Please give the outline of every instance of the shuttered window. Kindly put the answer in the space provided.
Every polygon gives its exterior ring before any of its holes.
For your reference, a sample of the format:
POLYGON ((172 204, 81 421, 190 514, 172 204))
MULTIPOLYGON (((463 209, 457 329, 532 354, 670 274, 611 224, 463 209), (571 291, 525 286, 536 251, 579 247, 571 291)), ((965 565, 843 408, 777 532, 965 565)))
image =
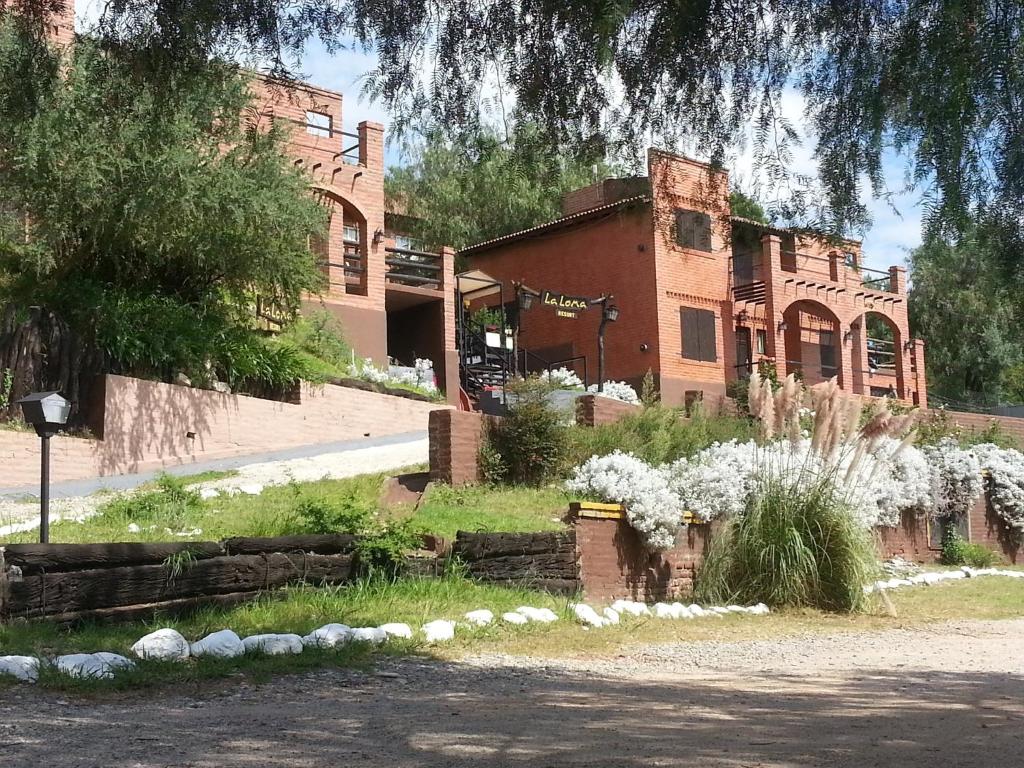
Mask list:
POLYGON ((706 213, 682 209, 676 209, 676 230, 675 235, 677 244, 682 247, 705 252, 712 253, 711 216, 706 213))
POLYGON ((680 311, 682 344, 682 356, 687 359, 708 362, 717 362, 716 335, 716 324, 715 315, 713 311, 682 307, 680 311))

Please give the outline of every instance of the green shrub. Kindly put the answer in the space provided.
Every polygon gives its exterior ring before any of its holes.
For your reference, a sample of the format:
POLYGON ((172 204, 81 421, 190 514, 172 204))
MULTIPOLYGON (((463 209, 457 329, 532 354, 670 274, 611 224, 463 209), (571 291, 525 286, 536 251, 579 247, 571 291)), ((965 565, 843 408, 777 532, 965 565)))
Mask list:
POLYGON ((631 453, 654 466, 685 456, 691 456, 715 443, 733 440, 746 441, 755 438, 756 428, 752 421, 742 416, 709 414, 704 408, 694 408, 690 417, 686 418, 680 409, 657 404, 628 415, 616 422, 594 427, 575 427, 570 430, 570 461, 572 466, 577 466, 593 455, 604 456, 616 450, 631 453))
POLYGON ((946 565, 967 565, 974 568, 986 568, 994 566, 1000 562, 1000 557, 996 552, 980 544, 967 541, 962 537, 954 526, 948 525, 943 532, 941 562, 946 565))
POLYGON ((124 496, 119 496, 100 506, 98 513, 116 528, 126 527, 133 523, 141 527, 152 526, 177 530, 192 528, 194 518, 203 510, 203 502, 197 492, 187 487, 181 479, 168 474, 161 474, 156 481, 154 489, 124 496))
POLYGON ((808 487, 768 478, 760 492, 754 494, 744 514, 727 521, 715 535, 698 577, 696 593, 700 600, 718 604, 763 602, 773 606, 811 607, 833 611, 853 611, 861 608, 865 599, 863 587, 875 574, 877 567, 875 550, 869 532, 857 524, 849 510, 838 500, 833 479, 822 480, 808 487))
POLYGON ((568 441, 567 437, 566 416, 551 405, 548 398, 552 387, 537 379, 533 378, 509 386, 509 400, 506 416, 487 428, 484 452, 489 471, 502 473, 501 477, 489 478, 515 484, 538 486, 560 475, 566 467, 568 441))

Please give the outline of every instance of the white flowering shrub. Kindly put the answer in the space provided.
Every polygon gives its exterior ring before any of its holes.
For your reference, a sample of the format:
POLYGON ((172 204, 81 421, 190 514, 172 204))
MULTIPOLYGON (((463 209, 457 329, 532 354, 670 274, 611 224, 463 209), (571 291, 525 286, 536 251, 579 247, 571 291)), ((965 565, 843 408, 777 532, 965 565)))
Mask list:
POLYGON ((951 439, 946 439, 937 444, 923 449, 931 470, 934 499, 931 514, 937 518, 966 514, 972 503, 983 493, 982 467, 974 451, 962 448, 951 439))
POLYGON ((689 511, 698 519, 705 522, 720 517, 727 517, 741 514, 754 485, 755 444, 732 441, 724 444, 716 444, 689 459, 682 458, 668 466, 669 486, 681 499, 684 509, 689 511))
POLYGON ((1004 449, 992 444, 981 444, 973 447, 981 465, 989 474, 989 496, 993 509, 1008 526, 1019 535, 1024 534, 1024 455, 1019 451, 1011 449, 1004 449))
POLYGON ((584 387, 584 383, 575 372, 564 367, 560 367, 547 371, 540 372, 539 378, 543 381, 559 389, 582 390, 584 387))
POLYGON ((603 390, 599 393, 597 384, 589 386, 588 393, 595 394, 600 394, 606 397, 635 405, 640 403, 640 397, 634 388, 625 382, 611 381, 606 381, 603 386, 603 390))
POLYGON ((880 511, 878 524, 893 527, 899 525, 903 512, 913 512, 919 515, 927 515, 933 509, 933 485, 932 472, 925 454, 914 445, 906 445, 889 437, 882 437, 873 451, 874 457, 888 470, 880 478, 885 481, 877 484, 877 501, 880 511))
POLYGON ((413 367, 399 366, 390 366, 388 370, 383 370, 376 367, 371 359, 367 358, 352 363, 349 367, 349 373, 356 378, 366 381, 387 386, 402 385, 412 387, 432 395, 438 391, 432 361, 428 359, 416 359, 413 367))
POLYGON ((636 530, 647 547, 654 550, 666 550, 673 546, 676 534, 682 522, 683 503, 670 486, 667 472, 660 468, 654 468, 632 455, 616 451, 606 456, 590 458, 579 467, 567 484, 569 490, 595 500, 621 504, 625 507, 628 522, 636 530))

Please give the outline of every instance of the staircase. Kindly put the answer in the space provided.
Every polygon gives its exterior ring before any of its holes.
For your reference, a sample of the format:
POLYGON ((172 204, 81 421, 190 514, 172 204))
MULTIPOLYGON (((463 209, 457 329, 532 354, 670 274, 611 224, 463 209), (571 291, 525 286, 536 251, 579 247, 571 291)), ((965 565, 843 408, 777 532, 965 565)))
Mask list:
MULTIPOLYGON (((464 328, 461 333, 460 364, 460 375, 462 386, 474 409, 479 409, 481 399, 486 393, 495 392, 499 393, 502 402, 505 385, 516 376, 512 351, 488 343, 487 332, 464 328)), ((488 396, 488 400, 495 399, 488 396)))

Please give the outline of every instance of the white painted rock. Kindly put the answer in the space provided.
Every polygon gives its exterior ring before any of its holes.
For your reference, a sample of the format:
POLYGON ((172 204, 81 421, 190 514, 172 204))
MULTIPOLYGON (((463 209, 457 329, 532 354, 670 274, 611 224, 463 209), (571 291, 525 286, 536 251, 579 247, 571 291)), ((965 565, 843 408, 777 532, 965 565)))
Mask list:
POLYGON ((133 662, 125 657, 118 654, 103 652, 98 652, 91 654, 73 654, 60 656, 55 660, 56 666, 59 671, 72 677, 85 678, 112 678, 117 670, 133 667, 133 662))
POLYGON ((412 638, 413 633, 411 628, 408 624, 402 623, 388 623, 380 626, 379 629, 383 631, 389 638, 393 637, 407 639, 412 638))
POLYGON ((303 648, 302 638, 296 634, 287 633, 281 634, 267 633, 249 636, 243 639, 242 643, 246 653, 261 653, 267 655, 301 654, 303 648))
POLYGON ((210 634, 190 646, 190 653, 193 657, 234 658, 245 654, 245 648, 241 639, 235 632, 229 629, 225 629, 210 634))
POLYGON ((38 678, 40 662, 36 657, 10 655, 12 656, 0 656, 0 675, 12 676, 22 682, 35 682, 38 678))
POLYGON ((650 609, 644 604, 639 602, 628 600, 618 600, 612 603, 612 608, 621 614, 628 613, 636 617, 646 615, 651 615, 650 609))
POLYGON ((488 625, 494 621, 494 615, 492 611, 485 609, 480 609, 468 612, 464 615, 464 619, 470 624, 476 626, 484 626, 488 625))
POLYGON ((514 611, 524 616, 529 620, 542 623, 548 623, 557 621, 558 617, 554 612, 546 608, 536 608, 529 606, 521 606, 514 611))
POLYGON ((240 484, 237 488, 240 493, 248 495, 258 495, 262 493, 264 489, 264 485, 257 483, 251 483, 247 484, 240 484))
POLYGON ((608 625, 617 625, 620 621, 620 615, 617 611, 610 607, 605 607, 600 615, 608 625))
POLYGON ((352 641, 369 643, 375 645, 381 644, 387 640, 387 633, 381 629, 376 627, 360 627, 352 629, 351 636, 352 641))
POLYGON ((692 603, 689 607, 689 611, 692 616, 696 618, 700 618, 705 616, 709 613, 700 606, 692 603))
POLYGON ((215 488, 203 488, 199 490, 199 495, 201 499, 207 500, 215 498, 219 496, 220 494, 219 490, 215 488))
POLYGON ((729 609, 723 606, 714 606, 709 609, 714 613, 720 616, 724 615, 729 613, 729 609))
POLYGON ((176 630, 169 628, 162 628, 139 639, 132 647, 132 651, 138 658, 162 661, 182 661, 188 658, 190 654, 189 642, 176 630))
POLYGON ((693 616, 687 606, 679 602, 675 602, 671 604, 674 616, 673 617, 677 619, 692 619, 693 616))
POLYGON ((130 523, 127 527, 128 533, 136 534, 141 532, 141 528, 138 524, 134 523, 130 523))
POLYGON ((334 648, 346 644, 352 637, 353 631, 349 626, 337 623, 329 623, 313 631, 302 638, 303 645, 307 647, 334 648))
POLYGON ((601 616, 589 605, 584 603, 575 603, 570 606, 574 614, 579 621, 585 624, 595 627, 602 627, 609 623, 607 619, 601 616))
POLYGON ((675 612, 670 604, 662 603, 659 602, 654 605, 653 610, 654 616, 658 618, 672 619, 675 618, 675 612))
POLYGON ((436 620, 423 625, 422 630, 425 637, 426 641, 430 643, 448 641, 454 639, 455 622, 448 620, 436 620))
POLYGON ((504 622, 516 625, 522 625, 528 623, 528 619, 520 613, 514 612, 505 612, 501 617, 504 622))

